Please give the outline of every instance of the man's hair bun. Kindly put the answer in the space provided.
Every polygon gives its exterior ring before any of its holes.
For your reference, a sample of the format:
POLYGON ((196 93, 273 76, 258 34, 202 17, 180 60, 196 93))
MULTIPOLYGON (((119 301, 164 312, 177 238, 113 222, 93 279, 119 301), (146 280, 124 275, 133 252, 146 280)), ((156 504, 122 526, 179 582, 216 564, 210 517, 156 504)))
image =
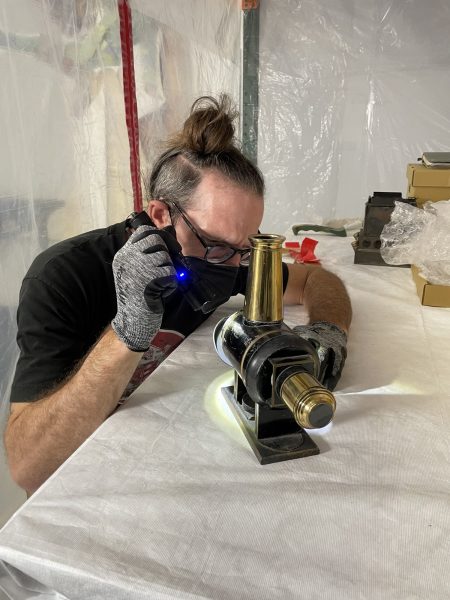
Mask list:
POLYGON ((175 137, 170 140, 171 145, 201 155, 213 154, 228 150, 234 146, 234 136, 235 132, 233 122, 237 114, 230 97, 225 94, 221 94, 218 99, 208 96, 199 97, 191 107, 190 115, 185 122, 183 128, 175 137))
POLYGON ((229 96, 221 94, 218 99, 208 96, 199 97, 193 104, 190 113, 181 130, 168 140, 166 150, 157 160, 153 167, 147 187, 150 199, 163 199, 170 204, 176 202, 185 207, 189 205, 197 188, 206 172, 214 170, 235 184, 262 197, 264 192, 264 181, 261 172, 240 150, 238 141, 233 138, 235 133, 233 122, 238 115, 229 96))

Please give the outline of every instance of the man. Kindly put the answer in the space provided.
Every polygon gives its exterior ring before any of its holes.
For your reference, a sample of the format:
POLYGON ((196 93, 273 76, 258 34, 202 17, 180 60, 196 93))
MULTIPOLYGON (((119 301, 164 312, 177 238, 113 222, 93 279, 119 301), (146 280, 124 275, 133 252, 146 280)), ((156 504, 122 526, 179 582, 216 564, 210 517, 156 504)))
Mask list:
MULTIPOLYGON (((192 271, 212 289, 219 290, 224 302, 233 294, 245 292, 246 268, 249 252, 249 236, 258 232, 263 214, 263 180, 259 170, 250 163, 233 144, 233 114, 227 96, 219 99, 202 98, 195 102, 182 130, 154 166, 149 183, 150 200, 146 212, 152 224, 139 226, 130 221, 78 236, 55 245, 36 258, 23 282, 18 313, 18 343, 21 350, 11 394, 11 413, 5 434, 5 443, 12 476, 29 494, 35 491, 87 438, 171 351, 208 316, 190 306, 178 284, 172 259, 180 250, 189 258, 192 271)), ((284 265, 285 303, 305 303, 311 325, 298 328, 299 334, 319 342, 334 359, 330 367, 330 388, 338 381, 345 357, 346 334, 351 321, 351 307, 345 288, 336 276, 320 268, 301 265, 284 265)))

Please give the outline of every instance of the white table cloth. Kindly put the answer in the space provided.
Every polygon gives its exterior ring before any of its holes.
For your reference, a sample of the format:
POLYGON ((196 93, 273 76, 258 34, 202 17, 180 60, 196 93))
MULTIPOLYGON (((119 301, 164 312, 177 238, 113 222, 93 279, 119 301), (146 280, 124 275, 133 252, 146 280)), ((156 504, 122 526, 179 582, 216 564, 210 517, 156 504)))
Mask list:
MULTIPOLYGON (((212 343, 212 328, 219 318, 242 306, 242 296, 219 310, 165 361, 118 412, 111 416, 12 518, 0 532, 0 587, 6 598, 85 599, 220 599, 289 600, 410 599, 443 600, 450 597, 449 436, 450 414, 450 310, 420 306, 409 269, 355 265, 349 238, 318 237, 317 253, 324 266, 343 277, 353 302, 354 318, 349 339, 347 364, 335 394, 338 408, 332 425, 311 434, 322 454, 261 467, 222 398, 219 387, 231 381, 231 372, 216 355, 212 343)), ((306 322, 303 307, 288 307, 284 319, 289 324, 306 322)))

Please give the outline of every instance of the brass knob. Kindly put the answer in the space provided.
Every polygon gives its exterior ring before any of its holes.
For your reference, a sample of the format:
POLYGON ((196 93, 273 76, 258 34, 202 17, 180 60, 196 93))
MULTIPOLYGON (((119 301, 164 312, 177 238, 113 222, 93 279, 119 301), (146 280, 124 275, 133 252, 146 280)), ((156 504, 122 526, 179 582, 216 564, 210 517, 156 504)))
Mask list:
POLYGON ((305 372, 299 372, 287 377, 280 387, 280 395, 282 399, 292 412, 297 423, 302 427, 307 429, 324 427, 331 421, 334 415, 336 404, 333 394, 319 383, 313 376, 305 372))

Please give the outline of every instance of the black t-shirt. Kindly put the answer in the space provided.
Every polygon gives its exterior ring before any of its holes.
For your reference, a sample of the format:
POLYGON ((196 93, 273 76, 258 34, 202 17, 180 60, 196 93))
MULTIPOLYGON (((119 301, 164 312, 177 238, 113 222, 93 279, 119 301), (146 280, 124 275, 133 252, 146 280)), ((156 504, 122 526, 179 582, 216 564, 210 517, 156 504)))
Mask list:
MULTIPOLYGON (((17 315, 18 327, 17 341, 20 351, 10 397, 10 402, 28 402, 36 400, 73 372, 80 361, 88 352, 117 313, 116 297, 112 266, 114 255, 126 242, 126 223, 122 223, 85 233, 51 246, 35 259, 25 277, 21 288, 17 315)), ((149 350, 144 354, 124 394, 124 399, 178 346, 180 342, 209 317, 200 311, 194 311, 180 292, 176 290, 166 302, 160 330, 153 340, 149 350)), ((245 292, 247 269, 243 267, 239 270, 233 295, 245 292)), ((287 266, 283 264, 284 288, 288 282, 287 266)))

